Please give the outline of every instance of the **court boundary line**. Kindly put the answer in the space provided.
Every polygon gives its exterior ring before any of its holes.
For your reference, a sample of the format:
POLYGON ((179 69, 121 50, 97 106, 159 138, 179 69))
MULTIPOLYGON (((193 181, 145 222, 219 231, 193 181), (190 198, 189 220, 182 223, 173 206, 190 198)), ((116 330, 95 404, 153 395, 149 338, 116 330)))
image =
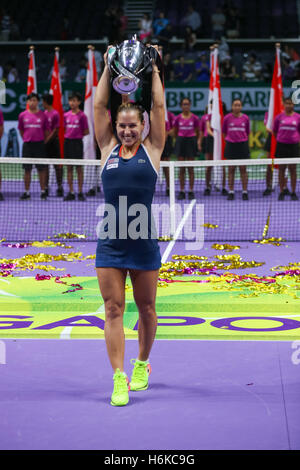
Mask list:
POLYGON ((173 238, 169 243, 166 249, 163 254, 161 262, 165 263, 176 242, 179 235, 183 227, 193 208, 196 202, 196 199, 193 199, 185 212, 183 217, 180 222, 176 230, 173 238))

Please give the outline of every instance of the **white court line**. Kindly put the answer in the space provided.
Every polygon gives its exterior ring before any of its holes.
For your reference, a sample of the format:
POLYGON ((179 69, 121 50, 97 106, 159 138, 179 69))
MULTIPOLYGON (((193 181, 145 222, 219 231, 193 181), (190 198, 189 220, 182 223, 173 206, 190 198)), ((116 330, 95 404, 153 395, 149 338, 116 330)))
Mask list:
POLYGON ((196 199, 193 199, 189 205, 175 232, 174 236, 172 241, 170 241, 162 257, 162 263, 165 263, 176 242, 177 239, 183 227, 193 208, 196 202, 196 199))

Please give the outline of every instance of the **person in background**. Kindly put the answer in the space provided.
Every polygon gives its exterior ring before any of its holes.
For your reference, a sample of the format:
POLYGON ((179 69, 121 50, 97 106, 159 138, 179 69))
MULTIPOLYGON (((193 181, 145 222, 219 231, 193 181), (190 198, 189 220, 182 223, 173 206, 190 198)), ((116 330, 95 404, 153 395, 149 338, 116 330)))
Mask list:
MULTIPOLYGON (((18 128, 23 140, 22 157, 24 158, 45 158, 45 141, 49 134, 48 121, 43 111, 39 109, 39 95, 36 93, 32 93, 27 96, 26 100, 28 104, 28 109, 20 113, 18 120, 18 128)), ((26 200, 30 199, 30 191, 32 164, 23 164, 25 191, 20 198, 22 200, 26 200)), ((46 165, 39 164, 35 165, 38 171, 41 191, 41 200, 47 200, 46 187, 46 165)))
POLYGON ((88 62, 85 57, 82 57, 80 61, 79 68, 79 69, 75 78, 75 82, 85 82, 86 78, 88 63, 88 62))
MULTIPOLYGON (((249 146, 248 142, 250 131, 250 121, 248 116, 242 112, 242 103, 240 99, 235 99, 232 103, 232 112, 226 115, 223 121, 222 130, 225 140, 225 148, 224 155, 225 159, 233 160, 248 159, 249 157, 249 146)), ((242 200, 249 200, 247 189, 248 183, 248 178, 246 166, 240 166, 239 168, 242 182, 242 190, 243 188, 242 200)), ((229 193, 227 199, 232 201, 235 197, 234 192, 234 179, 236 166, 229 166, 228 173, 229 193)))
MULTIPOLYGON (((45 141, 45 145, 46 155, 47 158, 60 158, 59 127, 60 129, 60 116, 58 112, 53 108, 53 95, 49 93, 46 93, 42 96, 43 106, 45 110, 44 113, 48 121, 49 134, 45 141)), ((56 175, 57 189, 56 195, 59 197, 63 197, 64 193, 62 183, 63 173, 63 169, 62 165, 54 165, 56 175)), ((45 188, 47 196, 49 195, 49 165, 46 168, 46 175, 45 188)))
MULTIPOLYGON (((271 148, 272 130, 267 127, 268 115, 268 110, 265 114, 264 119, 264 124, 266 128, 267 133, 267 137, 264 145, 264 149, 267 153, 267 158, 271 157, 270 156, 271 148)), ((267 166, 266 177, 266 188, 264 192, 263 191, 263 196, 267 196, 271 195, 272 191, 273 173, 271 164, 267 166)), ((290 195, 289 191, 287 187, 287 178, 285 178, 285 183, 283 191, 284 195, 290 195)))
MULTIPOLYGON (((175 117, 175 115, 169 111, 167 111, 167 116, 168 118, 165 124, 166 124, 166 140, 164 149, 161 158, 162 161, 169 161, 171 155, 173 150, 172 139, 174 132, 173 132, 175 117)), ((166 196, 169 196, 169 168, 167 167, 163 167, 163 171, 166 181, 166 196)))
POLYGON ((255 53, 251 53, 248 59, 243 66, 243 80, 247 81, 248 82, 256 82, 260 80, 261 80, 262 67, 261 63, 257 60, 257 57, 255 53))
MULTIPOLYGON (((211 114, 208 114, 205 121, 206 131, 207 138, 206 139, 207 144, 206 145, 206 149, 205 160, 213 160, 214 156, 214 134, 213 129, 211 126, 211 114)), ((209 196, 211 192, 211 181, 212 167, 206 167, 206 188, 204 192, 204 196, 209 196)), ((222 190, 221 195, 228 195, 228 191, 226 189, 226 169, 224 166, 222 169, 222 190)), ((222 101, 223 118, 227 113, 226 105, 222 101)), ((212 101, 211 104, 212 106, 212 101)))
POLYGON ((220 6, 217 6, 214 13, 213 13, 211 17, 212 29, 212 35, 213 39, 220 39, 224 34, 225 28, 226 18, 220 6))
MULTIPOLYGON (((2 111, 0 108, 0 158, 1 156, 1 139, 3 134, 4 128, 4 120, 2 111)), ((0 201, 3 201, 4 199, 3 195, 1 191, 1 185, 2 181, 1 168, 0 171, 0 201)))
POLYGON ((234 66, 230 57, 228 57, 220 63, 220 78, 224 80, 231 80, 235 79, 236 75, 236 71, 235 66, 234 66))
POLYGON ((170 81, 174 81, 174 68, 173 64, 171 60, 171 56, 170 52, 166 52, 163 57, 164 71, 164 78, 166 82, 170 81))
MULTIPOLYGON (((294 104, 291 98, 284 98, 284 112, 276 116, 272 129, 277 141, 275 154, 276 158, 299 158, 300 126, 300 115, 294 111, 294 104)), ((297 173, 296 164, 289 164, 287 165, 279 165, 279 179, 280 193, 278 199, 279 201, 283 201, 286 193, 284 192, 286 183, 285 178, 285 173, 287 167, 289 169, 291 185, 291 192, 290 196, 292 201, 298 201, 298 197, 296 193, 297 173)))
POLYGON ((152 31, 152 19, 151 19, 149 14, 145 13, 142 18, 139 22, 139 35, 140 41, 144 43, 144 44, 151 41, 152 31))
MULTIPOLYGON (((82 102, 82 98, 80 94, 74 91, 69 97, 69 103, 70 111, 64 113, 64 126, 65 130, 64 151, 64 159, 83 159, 83 137, 89 134, 88 119, 85 113, 79 109, 82 102)), ((73 186, 73 165, 67 165, 67 177, 69 188, 69 192, 63 201, 70 201, 75 200, 75 196, 73 186)), ((85 198, 83 194, 83 170, 82 166, 76 166, 78 185, 78 201, 85 201, 85 198)))
POLYGON ((206 53, 201 53, 199 59, 196 61, 195 66, 195 79, 198 81, 205 82, 209 81, 210 77, 210 67, 206 57, 206 53))
POLYGON ((185 62, 185 58, 184 56, 180 56, 179 61, 179 63, 175 65, 174 70, 174 80, 176 80, 180 81, 184 83, 190 82, 193 76, 193 71, 191 65, 185 62))
MULTIPOLYGON (((173 125, 174 127, 174 134, 176 138, 175 150, 175 154, 179 161, 186 160, 194 160, 197 153, 197 143, 199 136, 199 118, 191 112, 191 102, 189 98, 186 97, 181 99, 181 105, 182 113, 176 117, 173 125)), ((189 181, 189 189, 188 196, 189 200, 195 199, 194 188, 194 167, 188 167, 189 181)), ((186 167, 180 167, 180 191, 178 195, 178 200, 185 199, 185 177, 186 167)))
POLYGON ((154 37, 156 37, 160 35, 160 34, 166 27, 169 23, 169 21, 166 17, 165 19, 165 15, 163 11, 160 11, 159 14, 158 18, 155 18, 154 22, 153 20, 153 33, 154 37))
POLYGON ((182 21, 182 25, 185 29, 187 26, 191 28, 193 32, 198 33, 200 30, 202 24, 202 20, 200 14, 195 10, 193 5, 189 4, 186 15, 184 17, 182 21))

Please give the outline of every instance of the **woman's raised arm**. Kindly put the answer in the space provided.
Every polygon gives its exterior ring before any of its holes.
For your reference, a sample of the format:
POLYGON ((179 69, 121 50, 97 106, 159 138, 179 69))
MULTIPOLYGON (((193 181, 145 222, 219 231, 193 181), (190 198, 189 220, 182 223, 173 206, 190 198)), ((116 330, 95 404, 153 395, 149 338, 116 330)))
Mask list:
POLYGON ((102 154, 105 153, 105 149, 115 145, 117 142, 114 136, 110 116, 107 108, 109 99, 110 91, 110 75, 107 63, 107 57, 108 51, 111 46, 109 46, 104 56, 104 60, 105 66, 101 77, 98 83, 96 90, 94 104, 94 114, 95 136, 102 154))
POLYGON ((152 152, 152 157, 154 160, 155 164, 159 165, 160 158, 165 144, 165 109, 164 92, 157 65, 153 63, 152 68, 152 107, 150 113, 150 128, 149 135, 145 141, 145 146, 150 145, 152 152))

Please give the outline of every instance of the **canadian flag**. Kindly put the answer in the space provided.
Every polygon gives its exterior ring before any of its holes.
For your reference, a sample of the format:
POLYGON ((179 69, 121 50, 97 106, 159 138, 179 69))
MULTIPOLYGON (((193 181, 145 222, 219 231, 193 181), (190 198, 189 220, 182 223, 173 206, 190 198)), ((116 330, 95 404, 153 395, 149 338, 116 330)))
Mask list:
MULTIPOLYGON (((280 60, 280 46, 277 42, 276 47, 275 65, 274 67, 272 80, 271 87, 267 121, 266 126, 268 129, 272 130, 275 118, 279 114, 284 111, 283 104, 283 93, 282 78, 280 60)), ((271 142, 270 157, 274 158, 275 154, 276 144, 276 137, 272 134, 271 142)))
POLYGON ((220 78, 219 71, 218 52, 218 48, 215 48, 213 52, 213 69, 211 74, 213 78, 212 83, 212 96, 213 104, 212 102, 211 121, 211 128, 213 129, 214 137, 214 144, 213 159, 218 160, 223 159, 224 149, 224 141, 222 133, 223 115, 223 109, 221 95, 220 78))
MULTIPOLYGON (((29 67, 28 71, 27 90, 27 95, 28 95, 33 92, 37 94, 37 90, 36 69, 35 64, 34 47, 32 46, 30 47, 29 56, 29 67)), ((26 109, 28 109, 29 104, 27 103, 26 109)))
POLYGON ((62 101, 62 91, 60 78, 59 67, 59 55, 58 48, 56 48, 55 53, 54 60, 54 64, 53 68, 49 93, 53 95, 53 107, 59 114, 60 118, 59 137, 61 158, 65 157, 64 156, 64 113, 62 101))
POLYGON ((97 86, 98 80, 97 73, 96 64, 93 47, 89 45, 88 56, 88 66, 86 78, 85 96, 84 107, 84 113, 87 115, 89 128, 89 134, 83 138, 84 150, 84 159, 95 159, 96 157, 95 141, 94 122, 94 98, 97 86))

